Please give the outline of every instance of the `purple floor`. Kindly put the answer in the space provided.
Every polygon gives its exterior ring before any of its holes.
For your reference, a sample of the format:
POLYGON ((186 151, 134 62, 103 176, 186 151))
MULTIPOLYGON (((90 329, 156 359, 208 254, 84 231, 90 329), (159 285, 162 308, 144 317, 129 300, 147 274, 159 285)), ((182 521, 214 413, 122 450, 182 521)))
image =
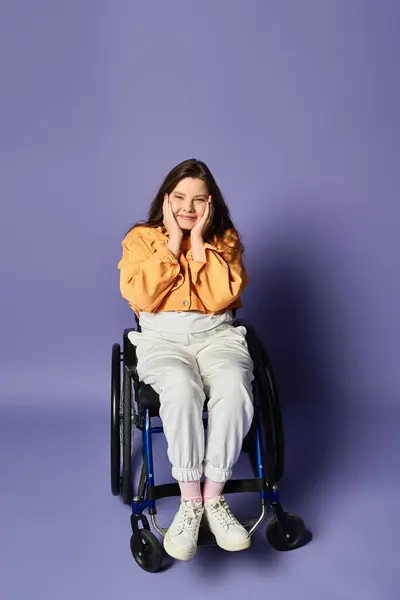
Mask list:
MULTIPOLYGON (((400 190, 399 167, 400 145, 400 1, 394 0, 159 0, 2 0, 0 14, 0 188, 0 600, 150 600, 157 598, 226 600, 400 600, 399 526, 400 522, 400 393, 399 370, 400 344, 400 190), (109 402, 111 346, 133 322, 132 312, 120 296, 118 270, 123 235, 136 222, 144 219, 161 179, 175 164, 192 156, 207 161, 222 189, 246 247, 245 263, 250 277, 241 314, 255 326, 270 355, 281 393, 287 449, 286 471, 280 487, 283 509, 301 514, 315 537, 309 546, 285 555, 268 547, 263 526, 248 553, 228 554, 216 548, 200 550, 193 563, 168 565, 162 573, 151 575, 139 570, 131 555, 129 509, 111 495, 109 471, 109 402)), ((234 511, 244 520, 256 516, 259 507, 256 494, 231 497, 234 511)), ((170 481, 164 439, 159 435, 155 445, 157 483, 170 481)), ((160 525, 168 526, 177 507, 177 498, 158 502, 160 525)), ((241 459, 236 473, 247 474, 250 466, 241 459)))
MULTIPOLYGON (((249 593, 285 598, 339 600, 396 600, 400 591, 397 535, 400 499, 396 482, 400 447, 398 435, 398 413, 353 415, 331 473, 320 476, 305 490, 303 484, 312 473, 316 452, 302 457, 304 473, 287 473, 281 488, 285 508, 301 513, 314 534, 314 539, 308 547, 286 554, 277 553, 268 546, 264 536, 265 526, 255 535, 253 547, 245 553, 229 554, 214 548, 202 549, 191 563, 166 563, 166 571, 151 575, 139 570, 131 556, 129 546, 129 509, 109 493, 108 413, 83 404, 82 410, 54 409, 47 407, 5 408, 1 411, 0 448, 2 481, 0 512, 2 519, 1 553, 2 563, 1 588, 8 591, 2 597, 8 600, 35 600, 95 598, 101 600, 138 594, 170 594, 181 599, 190 592, 191 598, 217 597, 222 593, 238 599, 249 593), (346 461, 346 452, 350 452, 351 459, 346 461)), ((257 497, 247 495, 233 498, 232 504, 241 518, 252 517, 258 509, 257 497)), ((160 501, 158 505, 160 525, 167 525, 176 505, 176 499, 160 501)), ((166 474, 164 440, 160 436, 155 441, 156 472, 166 474)), ((246 472, 247 465, 240 462, 237 470, 246 472)))

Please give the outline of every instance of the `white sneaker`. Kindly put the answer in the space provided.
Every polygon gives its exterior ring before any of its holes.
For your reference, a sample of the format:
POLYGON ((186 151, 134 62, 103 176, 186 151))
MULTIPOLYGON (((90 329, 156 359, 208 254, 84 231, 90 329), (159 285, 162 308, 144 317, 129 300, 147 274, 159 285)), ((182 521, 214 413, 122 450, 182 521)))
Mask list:
POLYGON ((180 507, 173 521, 164 538, 164 547, 166 552, 172 557, 178 560, 187 561, 191 560, 196 553, 199 530, 204 511, 203 505, 201 501, 187 500, 182 500, 180 507))
POLYGON ((241 551, 249 548, 251 544, 251 538, 249 533, 238 521, 231 512, 225 499, 222 495, 221 497, 207 500, 204 505, 204 519, 210 530, 214 535, 218 546, 227 551, 241 551))

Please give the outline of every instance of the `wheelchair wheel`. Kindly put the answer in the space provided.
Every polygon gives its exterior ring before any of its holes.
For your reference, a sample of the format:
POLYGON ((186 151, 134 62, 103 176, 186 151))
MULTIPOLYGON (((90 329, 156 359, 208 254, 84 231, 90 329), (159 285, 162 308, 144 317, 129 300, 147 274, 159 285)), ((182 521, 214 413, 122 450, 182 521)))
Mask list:
MULTIPOLYGON (((279 482, 283 475, 284 467, 284 438, 281 412, 277 388, 268 356, 253 327, 246 324, 247 333, 246 337, 255 368, 255 379, 254 384, 261 431, 265 478, 270 484, 279 482)), ((257 474, 258 469, 257 464, 258 463, 256 446, 249 438, 247 446, 254 473, 257 474)))
POLYGON ((122 480, 121 491, 122 499, 124 504, 130 504, 132 501, 132 439, 133 435, 132 420, 132 385, 130 376, 124 369, 123 384, 123 408, 122 431, 122 451, 123 455, 122 466, 122 480))
POLYGON ((120 403, 121 381, 121 349, 119 344, 114 344, 112 348, 111 392, 111 459, 110 463, 111 471, 111 491, 114 496, 118 496, 120 493, 121 459, 120 420, 120 403))
POLYGON ((141 529, 137 531, 137 533, 132 535, 130 544, 133 557, 138 565, 144 570, 151 573, 154 573, 160 570, 163 558, 163 548, 155 535, 147 529, 141 529), (140 538, 136 540, 135 535, 140 538))
POLYGON ((268 357, 263 348, 263 361, 264 371, 267 379, 269 392, 270 408, 272 415, 274 433, 275 459, 275 469, 274 478, 275 484, 283 478, 285 455, 283 426, 277 386, 270 364, 268 357))
POLYGON ((267 357, 262 348, 262 357, 256 365, 256 385, 258 390, 260 417, 262 433, 262 441, 264 464, 266 480, 270 482, 277 483, 281 480, 284 469, 284 441, 282 421, 276 385, 273 376, 267 357))
POLYGON ((285 521, 288 533, 285 537, 279 525, 279 523, 276 517, 267 525, 266 536, 271 546, 278 551, 290 551, 306 545, 311 539, 311 534, 307 529, 302 519, 298 515, 287 513, 285 513, 285 521))

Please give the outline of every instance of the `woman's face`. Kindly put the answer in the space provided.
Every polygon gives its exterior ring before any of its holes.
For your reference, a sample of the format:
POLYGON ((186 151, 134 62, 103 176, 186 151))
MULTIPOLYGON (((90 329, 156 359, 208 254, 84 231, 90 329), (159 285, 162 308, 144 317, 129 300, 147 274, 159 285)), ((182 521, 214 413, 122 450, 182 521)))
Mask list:
POLYGON ((183 229, 189 230, 193 228, 195 224, 204 214, 209 196, 207 185, 202 179, 188 177, 181 180, 176 187, 171 193, 169 197, 173 212, 178 222, 179 226, 183 229))

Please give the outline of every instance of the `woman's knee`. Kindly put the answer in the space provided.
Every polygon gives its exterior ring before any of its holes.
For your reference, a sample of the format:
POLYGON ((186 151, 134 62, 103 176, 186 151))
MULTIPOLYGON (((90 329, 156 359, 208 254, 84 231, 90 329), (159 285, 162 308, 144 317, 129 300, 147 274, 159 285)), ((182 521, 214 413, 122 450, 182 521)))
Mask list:
POLYGON ((160 386, 160 399, 161 403, 173 403, 177 410, 178 407, 184 408, 194 403, 196 404, 203 403, 205 397, 203 388, 201 382, 197 376, 186 370, 178 369, 169 369, 165 375, 160 386))
POLYGON ((230 369, 222 372, 215 380, 210 387, 210 394, 211 408, 214 402, 221 404, 226 404, 227 410, 235 411, 240 409, 253 412, 253 393, 252 386, 253 376, 250 371, 242 371, 238 369, 230 369))
POLYGON ((243 369, 234 367, 232 368, 227 368, 222 370, 214 377, 213 386, 217 388, 234 391, 238 391, 243 389, 250 390, 252 385, 253 378, 253 373, 251 369, 243 369))

